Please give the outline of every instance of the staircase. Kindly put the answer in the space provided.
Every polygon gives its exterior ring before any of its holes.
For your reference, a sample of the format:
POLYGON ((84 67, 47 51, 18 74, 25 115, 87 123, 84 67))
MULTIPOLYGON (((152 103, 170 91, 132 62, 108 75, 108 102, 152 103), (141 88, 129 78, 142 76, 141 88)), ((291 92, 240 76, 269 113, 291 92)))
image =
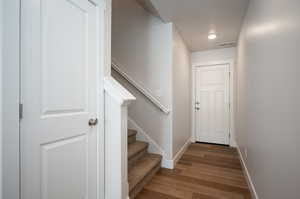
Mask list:
POLYGON ((137 142, 136 137, 137 131, 128 128, 128 171, 129 191, 130 199, 134 199, 137 195, 156 173, 160 169, 161 165, 161 161, 162 157, 156 154, 151 154, 147 152, 149 143, 138 141, 137 142))

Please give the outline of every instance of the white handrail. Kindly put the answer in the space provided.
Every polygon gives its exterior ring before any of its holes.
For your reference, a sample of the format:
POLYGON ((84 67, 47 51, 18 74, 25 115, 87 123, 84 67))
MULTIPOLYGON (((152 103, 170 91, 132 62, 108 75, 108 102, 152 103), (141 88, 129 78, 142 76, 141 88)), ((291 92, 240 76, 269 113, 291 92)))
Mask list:
POLYGON ((165 114, 169 114, 170 112, 170 110, 164 106, 161 102, 148 91, 136 82, 127 74, 123 71, 122 71, 120 66, 119 65, 116 61, 112 61, 112 69, 113 69, 118 73, 124 78, 133 86, 141 93, 150 101, 159 109, 165 114))

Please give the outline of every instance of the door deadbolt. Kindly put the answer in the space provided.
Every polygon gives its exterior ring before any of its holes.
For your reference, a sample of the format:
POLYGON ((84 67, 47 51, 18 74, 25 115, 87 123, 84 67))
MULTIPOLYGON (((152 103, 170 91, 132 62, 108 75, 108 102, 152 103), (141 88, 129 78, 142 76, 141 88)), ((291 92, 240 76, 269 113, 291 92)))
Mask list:
POLYGON ((96 118, 94 119, 90 119, 88 123, 90 127, 91 126, 96 126, 98 123, 98 119, 96 118))

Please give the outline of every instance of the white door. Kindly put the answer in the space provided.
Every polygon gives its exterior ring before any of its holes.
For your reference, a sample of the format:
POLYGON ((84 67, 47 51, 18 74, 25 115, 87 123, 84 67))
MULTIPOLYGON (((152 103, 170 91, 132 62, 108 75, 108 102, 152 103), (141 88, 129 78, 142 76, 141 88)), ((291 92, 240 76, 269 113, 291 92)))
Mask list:
POLYGON ((99 155, 98 147, 101 142, 99 134, 99 124, 95 121, 98 117, 100 100, 98 96, 100 83, 99 74, 99 30, 98 8, 87 0, 23 0, 22 5, 22 37, 21 41, 22 57, 21 67, 22 73, 22 101, 24 105, 23 119, 21 121, 21 138, 20 142, 21 148, 21 199, 97 199, 97 194, 98 167, 97 163, 99 155))
POLYGON ((229 143, 229 89, 229 65, 215 65, 217 66, 198 67, 196 70, 195 80, 196 94, 195 104, 196 126, 196 140, 200 142, 214 143, 219 144, 223 144, 228 145, 229 143))

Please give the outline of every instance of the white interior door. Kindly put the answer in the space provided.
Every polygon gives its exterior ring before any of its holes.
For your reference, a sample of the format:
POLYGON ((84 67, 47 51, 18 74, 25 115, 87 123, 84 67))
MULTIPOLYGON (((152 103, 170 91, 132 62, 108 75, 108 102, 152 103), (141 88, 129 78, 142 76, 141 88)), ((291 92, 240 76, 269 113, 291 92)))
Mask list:
POLYGON ((196 134, 196 141, 204 142, 229 145, 229 141, 229 99, 229 65, 215 65, 217 66, 199 67, 197 68, 195 78, 196 78, 195 85, 196 91, 195 108, 196 134))
POLYGON ((98 173, 99 164, 97 162, 101 156, 98 152, 98 146, 102 143, 99 134, 99 124, 95 123, 99 113, 99 106, 100 100, 98 95, 100 86, 99 63, 99 29, 98 8, 87 0, 27 0, 22 2, 22 37, 21 41, 22 57, 22 99, 24 106, 23 118, 21 122, 21 199, 96 199, 102 193, 97 193, 97 187, 98 173))

